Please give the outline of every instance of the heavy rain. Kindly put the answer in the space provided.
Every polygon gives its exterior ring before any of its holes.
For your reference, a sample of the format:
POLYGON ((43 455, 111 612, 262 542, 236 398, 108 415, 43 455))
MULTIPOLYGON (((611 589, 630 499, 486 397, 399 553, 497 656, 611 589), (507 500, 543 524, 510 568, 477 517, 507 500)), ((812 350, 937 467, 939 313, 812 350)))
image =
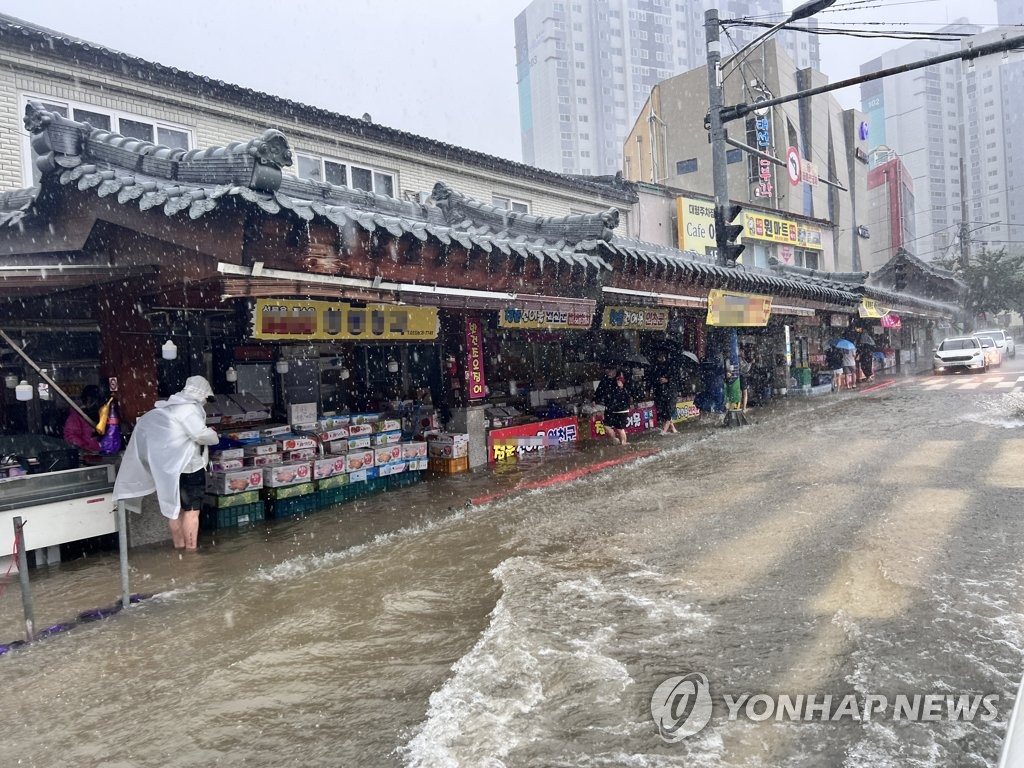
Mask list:
POLYGON ((1024 567, 1021 563, 1024 428, 1024 252, 1015 236, 1018 195, 1011 172, 1024 42, 1019 4, 996 0, 965 9, 953 0, 876 4, 855 0, 678 2, 583 0, 338 6, 182 4, 172 25, 112 0, 77 6, 11 0, 0 18, 0 364, 0 684, 7 693, 2 766, 558 766, 562 767, 1024 766, 1024 567))

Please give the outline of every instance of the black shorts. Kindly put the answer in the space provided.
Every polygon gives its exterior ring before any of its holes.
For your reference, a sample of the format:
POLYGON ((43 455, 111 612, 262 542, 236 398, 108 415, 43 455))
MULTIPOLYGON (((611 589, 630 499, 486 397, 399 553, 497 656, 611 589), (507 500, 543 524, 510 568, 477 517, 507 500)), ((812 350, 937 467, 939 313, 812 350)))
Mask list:
POLYGON ((619 413, 613 412, 606 412, 603 421, 606 427, 617 429, 625 429, 628 423, 628 412, 623 412, 619 413))
POLYGON ((194 472, 181 474, 179 480, 180 500, 181 510, 197 510, 201 508, 203 496, 205 491, 205 469, 201 469, 194 472))
POLYGON ((739 378, 739 382, 741 391, 747 391, 749 387, 748 386, 748 377, 741 375, 739 378))

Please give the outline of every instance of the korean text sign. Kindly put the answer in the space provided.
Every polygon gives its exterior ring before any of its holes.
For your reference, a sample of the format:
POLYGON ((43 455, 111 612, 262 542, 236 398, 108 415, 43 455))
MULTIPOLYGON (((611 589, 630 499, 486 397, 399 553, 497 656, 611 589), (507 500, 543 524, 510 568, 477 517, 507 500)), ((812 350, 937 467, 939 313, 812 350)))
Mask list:
POLYGON ((364 307, 354 307, 345 303, 280 299, 258 299, 255 307, 252 338, 272 340, 343 340, 348 341, 371 340, 435 340, 438 334, 438 316, 436 308, 415 307, 383 304, 368 304, 364 307))
POLYGON ((743 327, 762 327, 766 325, 771 314, 772 298, 760 295, 730 292, 713 289, 709 291, 708 302, 707 325, 712 326, 743 327))
POLYGON ((486 393, 485 377, 483 361, 483 335, 481 322, 478 316, 473 315, 466 318, 466 336, 467 364, 466 373, 468 382, 468 399, 479 399, 485 397, 486 393))
POLYGON ((618 306, 606 306, 602 318, 601 328, 607 330, 652 330, 663 331, 667 329, 669 312, 665 309, 618 306))
POLYGON ((489 462, 512 460, 520 458, 526 454, 541 450, 546 446, 557 445, 578 440, 579 421, 572 417, 561 418, 500 429, 491 430, 488 435, 489 462))

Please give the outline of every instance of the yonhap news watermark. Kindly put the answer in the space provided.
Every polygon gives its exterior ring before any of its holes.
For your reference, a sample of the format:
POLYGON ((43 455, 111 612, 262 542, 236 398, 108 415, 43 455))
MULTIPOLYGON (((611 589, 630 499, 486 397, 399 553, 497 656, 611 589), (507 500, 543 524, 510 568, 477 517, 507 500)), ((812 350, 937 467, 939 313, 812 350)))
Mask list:
MULTIPOLYGON (((924 723, 947 721, 972 722, 991 722, 997 718, 998 694, 954 693, 883 694, 866 693, 769 695, 765 693, 722 694, 719 698, 726 711, 725 723, 746 720, 752 722, 814 722, 819 723, 852 721, 865 722, 878 721, 924 723)), ((707 677, 699 672, 669 677, 658 685, 651 698, 651 714, 661 738, 668 743, 678 742, 701 731, 710 722, 715 703, 707 677)))

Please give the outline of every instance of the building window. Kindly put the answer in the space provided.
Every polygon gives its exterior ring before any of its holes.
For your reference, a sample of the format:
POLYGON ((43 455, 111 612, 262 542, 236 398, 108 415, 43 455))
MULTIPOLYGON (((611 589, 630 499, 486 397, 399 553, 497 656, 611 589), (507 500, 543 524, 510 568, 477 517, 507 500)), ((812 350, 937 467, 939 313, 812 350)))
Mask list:
MULTIPOLYGON (((30 101, 40 101, 46 109, 79 122, 86 122, 96 129, 111 131, 122 135, 175 149, 189 150, 194 146, 192 129, 142 116, 69 101, 49 99, 26 94, 23 98, 23 107, 30 101)), ((35 165, 36 157, 26 133, 27 151, 24 156, 29 159, 23 173, 29 186, 39 180, 39 172, 35 165)))
POLYGON ((727 164, 734 164, 742 161, 743 157, 743 150, 736 148, 726 150, 726 156, 727 164))
POLYGON ((510 211, 520 213, 530 213, 530 202, 501 196, 492 195, 492 204, 510 211))
POLYGON ((698 162, 697 158, 692 158, 690 159, 676 162, 676 175, 682 175, 698 171, 698 162))
POLYGON ((395 183, 395 175, 389 172, 341 161, 310 155, 296 154, 296 173, 298 177, 361 190, 370 191, 390 197, 394 197, 395 183))

